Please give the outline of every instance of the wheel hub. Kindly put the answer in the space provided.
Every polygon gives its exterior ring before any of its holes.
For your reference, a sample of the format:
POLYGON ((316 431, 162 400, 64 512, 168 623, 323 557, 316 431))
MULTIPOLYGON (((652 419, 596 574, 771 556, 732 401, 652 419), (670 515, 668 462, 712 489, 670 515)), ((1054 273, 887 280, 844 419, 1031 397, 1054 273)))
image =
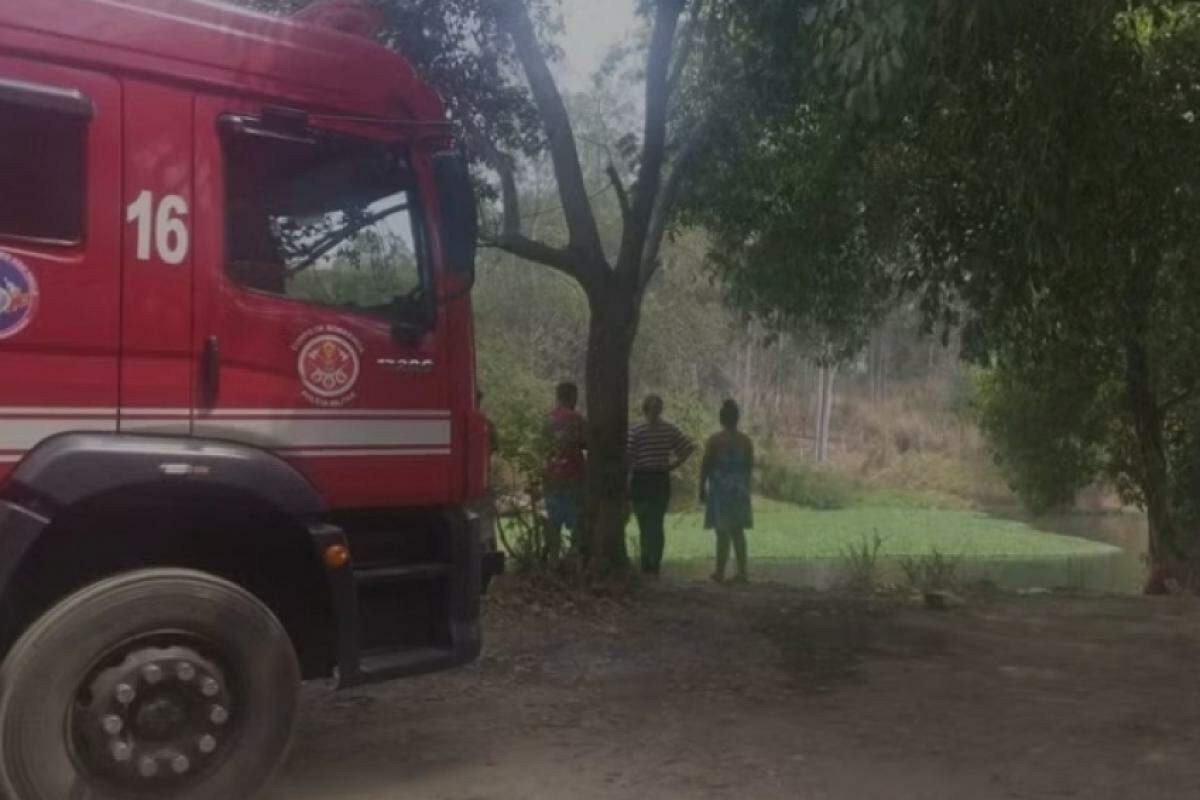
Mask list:
POLYGON ((236 725, 236 708, 225 671, 214 661, 201 655, 198 649, 184 645, 165 647, 132 643, 91 673, 81 687, 69 724, 75 757, 86 772, 135 792, 155 792, 197 776, 220 759, 236 725))
POLYGON ((182 733, 186 725, 189 714, 184 703, 179 702, 179 698, 172 692, 141 702, 134 716, 133 732, 142 738, 159 741, 172 739, 182 733))

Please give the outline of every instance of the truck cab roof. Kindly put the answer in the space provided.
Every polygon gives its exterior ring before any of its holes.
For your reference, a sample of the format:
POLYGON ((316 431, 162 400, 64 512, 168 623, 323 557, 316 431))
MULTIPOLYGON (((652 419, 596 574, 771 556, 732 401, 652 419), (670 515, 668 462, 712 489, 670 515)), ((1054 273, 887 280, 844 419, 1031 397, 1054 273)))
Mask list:
POLYGON ((441 122, 445 115, 438 95, 418 78, 406 59, 368 38, 300 20, 265 15, 206 0, 39 0, 29 3, 0 3, 0 55, 34 55, 40 59, 116 74, 170 82, 330 112, 407 119, 416 122, 441 122))

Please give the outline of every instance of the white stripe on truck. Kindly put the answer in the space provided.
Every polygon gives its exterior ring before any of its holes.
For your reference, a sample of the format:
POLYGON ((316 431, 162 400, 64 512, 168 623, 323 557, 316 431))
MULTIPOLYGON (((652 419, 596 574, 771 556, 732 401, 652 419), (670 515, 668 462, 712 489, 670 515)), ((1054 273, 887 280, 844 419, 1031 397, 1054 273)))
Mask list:
POLYGON ((73 432, 132 432, 187 435, 189 430, 198 436, 238 441, 274 450, 291 457, 337 457, 450 455, 451 435, 451 412, 444 410, 415 410, 233 409, 195 414, 184 408, 131 408, 119 410, 112 408, 0 407, 0 463, 10 463, 51 435, 73 432))

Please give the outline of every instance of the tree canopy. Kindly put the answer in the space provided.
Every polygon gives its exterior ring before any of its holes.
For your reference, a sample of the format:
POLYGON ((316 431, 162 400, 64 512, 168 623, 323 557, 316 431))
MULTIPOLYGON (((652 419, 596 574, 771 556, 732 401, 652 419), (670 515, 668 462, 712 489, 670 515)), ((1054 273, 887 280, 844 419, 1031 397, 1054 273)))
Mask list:
POLYGON ((715 264, 730 281, 733 297, 764 316, 792 316, 851 331, 877 299, 907 293, 919 297, 928 325, 963 323, 967 355, 994 370, 983 392, 983 419, 1017 485, 1036 506, 1054 502, 1102 472, 1150 512, 1154 559, 1160 564, 1194 557, 1198 402, 1195 365, 1200 349, 1197 195, 1200 149, 1195 123, 1200 100, 1200 33, 1196 3, 1051 0, 1047 2, 832 0, 796 10, 794 24, 780 24, 776 4, 764 3, 758 19, 771 33, 748 37, 743 45, 779 62, 774 72, 792 79, 763 88, 768 95, 786 93, 787 103, 764 98, 761 119, 741 126, 735 150, 689 198, 698 218, 719 233, 715 264))

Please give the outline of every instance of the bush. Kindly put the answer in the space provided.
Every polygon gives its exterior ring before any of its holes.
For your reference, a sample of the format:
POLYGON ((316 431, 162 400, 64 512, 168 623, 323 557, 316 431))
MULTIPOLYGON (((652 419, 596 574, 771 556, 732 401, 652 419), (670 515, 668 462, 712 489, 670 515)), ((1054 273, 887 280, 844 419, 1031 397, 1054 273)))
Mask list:
POLYGON ((949 556, 941 553, 935 546, 928 555, 919 557, 907 557, 900 559, 900 566, 905 575, 907 582, 912 588, 924 591, 954 589, 959 582, 959 569, 963 556, 949 556))
POLYGON ((545 534, 545 524, 535 506, 514 509, 503 515, 497 527, 501 545, 511 560, 511 571, 521 574, 543 570, 549 564, 549 554, 545 534))
POLYGON ((785 462, 769 451, 760 458, 756 471, 756 491, 765 497, 819 510, 833 510, 845 508, 853 500, 853 492, 846 479, 828 471, 803 467, 785 462))
POLYGON ((872 592, 876 587, 879 555, 883 542, 877 531, 871 540, 867 540, 864 536, 860 543, 843 548, 841 560, 844 586, 849 590, 859 592, 872 592))

